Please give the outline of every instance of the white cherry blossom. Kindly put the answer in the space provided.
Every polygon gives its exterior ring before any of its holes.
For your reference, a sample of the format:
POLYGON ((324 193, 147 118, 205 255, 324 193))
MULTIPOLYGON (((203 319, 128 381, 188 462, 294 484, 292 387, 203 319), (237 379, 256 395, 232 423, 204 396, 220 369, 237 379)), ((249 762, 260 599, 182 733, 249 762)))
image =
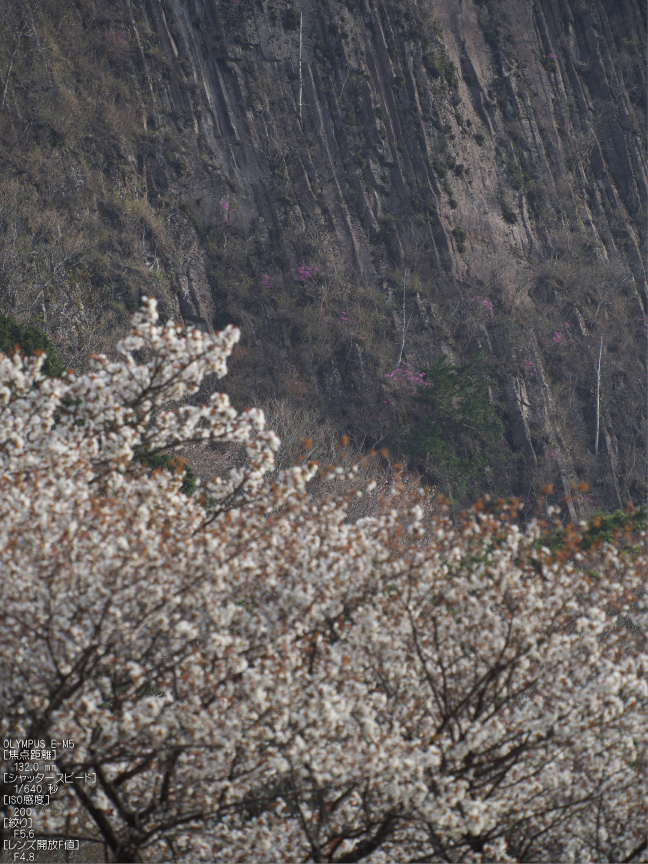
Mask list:
POLYGON ((378 516, 346 520, 353 494, 313 502, 308 487, 319 466, 310 463, 270 477, 279 443, 257 410, 236 413, 223 393, 193 405, 205 376, 222 377, 239 332, 230 326, 216 336, 158 324, 155 301, 146 300, 119 348, 120 363, 97 356, 88 375, 51 379, 41 375, 42 358, 0 357, 0 726, 3 738, 74 739, 75 748, 56 752, 59 771, 97 773, 94 786, 77 780, 56 792, 53 807, 35 816, 38 836, 60 834, 101 841, 115 861, 372 861, 553 861, 646 861, 648 669, 645 629, 635 608, 648 574, 646 533, 633 554, 613 543, 567 555, 534 544, 544 536, 536 519, 523 531, 510 522, 513 505, 496 515, 481 502, 462 526, 442 516, 428 520, 423 490, 399 500, 395 485, 378 516), (193 441, 244 442, 249 464, 201 484, 190 498, 181 493, 182 476, 137 467, 136 453, 172 452, 193 441), (628 615, 638 629, 622 631, 628 615), (605 614, 613 603, 618 626, 605 614))

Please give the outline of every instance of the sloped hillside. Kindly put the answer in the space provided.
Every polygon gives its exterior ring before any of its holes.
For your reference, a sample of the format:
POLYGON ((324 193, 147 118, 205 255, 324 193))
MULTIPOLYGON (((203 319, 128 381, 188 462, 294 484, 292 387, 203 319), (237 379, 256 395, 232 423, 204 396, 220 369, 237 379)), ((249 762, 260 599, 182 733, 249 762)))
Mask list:
POLYGON ((66 363, 81 368, 90 352, 110 349, 142 294, 155 294, 165 312, 211 330, 235 322, 243 332, 225 385, 236 405, 281 406, 288 427, 304 414, 332 422, 362 446, 387 446, 460 503, 487 491, 533 503, 538 489, 553 482, 558 500, 580 482, 591 487, 568 504, 571 519, 584 517, 598 504, 609 510, 647 500, 648 290, 646 280, 646 7, 640 0, 398 0, 268 2, 253 0, 44 0, 19 4, 1 0, 0 311, 45 330, 66 363))

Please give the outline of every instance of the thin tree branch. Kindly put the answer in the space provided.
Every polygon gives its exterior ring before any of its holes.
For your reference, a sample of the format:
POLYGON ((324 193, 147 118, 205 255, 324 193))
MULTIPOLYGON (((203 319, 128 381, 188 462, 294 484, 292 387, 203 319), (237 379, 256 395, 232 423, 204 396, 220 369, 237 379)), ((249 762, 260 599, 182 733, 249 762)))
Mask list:
POLYGON ((599 437, 600 415, 600 373, 601 367, 602 345, 602 335, 601 337, 597 381, 597 391, 596 414, 597 412, 596 427, 595 453, 598 454, 599 437))
MULTIPOLYGON (((407 275, 407 268, 404 275, 403 294, 403 320, 402 341, 398 360, 397 364, 397 368, 400 367, 403 352, 404 348, 406 329, 405 312, 405 290, 407 275)), ((410 318, 411 321, 411 315, 410 318)))
POLYGON ((300 31, 299 54, 299 118, 301 123, 302 117, 302 91, 303 87, 302 72, 302 40, 303 18, 303 12, 300 12, 300 31))

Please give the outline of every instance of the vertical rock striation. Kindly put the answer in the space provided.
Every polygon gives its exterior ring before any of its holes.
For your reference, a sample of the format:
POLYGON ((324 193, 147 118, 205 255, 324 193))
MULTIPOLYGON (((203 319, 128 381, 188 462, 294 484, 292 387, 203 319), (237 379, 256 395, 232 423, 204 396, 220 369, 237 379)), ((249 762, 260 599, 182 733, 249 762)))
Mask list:
MULTIPOLYGON (((385 404, 393 429, 417 422, 411 399, 384 382, 398 360, 403 327, 407 331, 402 361, 423 370, 446 353, 456 365, 481 348, 493 368, 488 393, 507 430, 492 471, 500 494, 516 493, 529 501, 543 484, 553 482, 569 497, 573 483, 589 482, 595 502, 614 507, 646 499, 646 347, 648 304, 645 208, 647 197, 645 5, 637 0, 337 0, 127 0, 116 10, 101 9, 83 25, 109 47, 108 60, 133 92, 144 132, 123 139, 117 148, 129 173, 125 180, 106 166, 84 212, 99 223, 146 211, 140 244, 147 266, 138 263, 150 293, 174 286, 169 304, 189 322, 211 329, 233 322, 243 328, 243 340, 227 386, 243 400, 273 395, 289 399, 298 381, 307 398, 365 443, 384 439, 386 420, 372 425, 385 404), (595 363, 601 337, 604 345, 601 399, 601 449, 595 454, 595 363), (303 56, 299 75, 299 13, 303 13, 303 56), (161 222, 169 239, 164 255, 161 222)), ((28 109, 10 89, 6 116, 15 117, 14 156, 17 177, 28 109)), ((113 300, 133 304, 126 289, 111 288, 113 300)), ((574 519, 588 508, 578 495, 569 512, 574 519)), ((52 144, 51 159, 63 159, 52 144)))

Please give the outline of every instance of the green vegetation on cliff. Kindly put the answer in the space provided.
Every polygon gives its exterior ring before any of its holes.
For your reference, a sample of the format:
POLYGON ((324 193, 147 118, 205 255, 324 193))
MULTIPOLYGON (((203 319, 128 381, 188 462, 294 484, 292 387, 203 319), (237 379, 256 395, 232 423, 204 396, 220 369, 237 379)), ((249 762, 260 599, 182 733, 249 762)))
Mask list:
POLYGON ((0 314, 0 353, 11 355, 15 349, 19 349, 25 356, 31 357, 39 351, 45 352, 46 358, 42 368, 46 375, 57 376, 63 374, 64 368, 58 357, 57 350, 44 332, 34 325, 20 324, 8 316, 0 314))

